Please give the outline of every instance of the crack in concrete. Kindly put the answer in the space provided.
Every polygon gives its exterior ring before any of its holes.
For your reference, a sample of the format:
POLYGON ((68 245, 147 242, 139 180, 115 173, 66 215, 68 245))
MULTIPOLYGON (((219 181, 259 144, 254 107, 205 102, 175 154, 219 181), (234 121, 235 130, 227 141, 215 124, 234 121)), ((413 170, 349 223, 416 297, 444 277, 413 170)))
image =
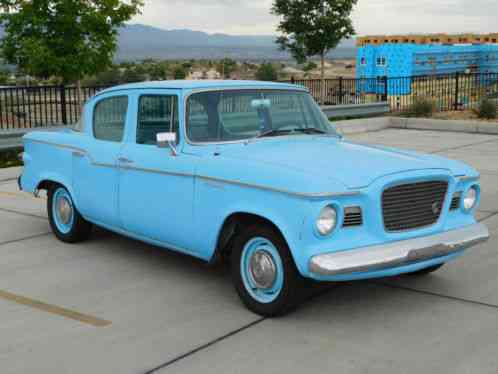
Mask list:
POLYGON ((0 211, 22 215, 39 219, 47 220, 48 218, 44 216, 41 216, 34 214, 23 212, 18 211, 16 210, 5 208, 1 207, 3 208, 0 208, 0 211))
POLYGON ((51 234, 50 230, 49 232, 42 233, 36 234, 26 237, 10 240, 4 242, 0 242, 0 246, 19 242, 39 237, 44 236, 51 234))
POLYGON ((198 347, 176 357, 164 363, 144 372, 144 374, 151 374, 163 369, 175 363, 203 350, 224 340, 248 329, 259 324, 268 318, 262 317, 254 321, 228 333, 206 343, 198 347))
POLYGON ((441 294, 440 293, 423 290, 412 288, 405 286, 395 285, 383 282, 374 282, 376 281, 370 283, 389 288, 402 290, 417 293, 431 296, 438 297, 454 301, 492 308, 494 309, 498 309, 498 305, 460 297, 441 294))
POLYGON ((432 154, 449 151, 454 150, 456 150, 472 146, 484 144, 488 143, 497 142, 498 140, 498 139, 487 139, 489 140, 478 141, 480 142, 471 143, 463 145, 453 147, 443 148, 439 150, 428 152, 428 153, 432 154))
POLYGON ((490 214, 478 220, 478 222, 482 222, 497 215, 498 215, 498 212, 490 212, 490 214))

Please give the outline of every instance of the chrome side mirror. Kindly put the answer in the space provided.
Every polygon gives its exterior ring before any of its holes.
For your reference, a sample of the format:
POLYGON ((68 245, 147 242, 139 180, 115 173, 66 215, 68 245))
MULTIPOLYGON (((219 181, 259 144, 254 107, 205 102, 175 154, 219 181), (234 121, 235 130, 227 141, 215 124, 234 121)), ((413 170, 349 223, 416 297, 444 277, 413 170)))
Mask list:
POLYGON ((164 132, 162 133, 157 133, 156 136, 156 143, 159 148, 165 148, 169 147, 171 150, 173 156, 177 155, 176 147, 175 146, 177 139, 176 133, 172 132, 164 132))

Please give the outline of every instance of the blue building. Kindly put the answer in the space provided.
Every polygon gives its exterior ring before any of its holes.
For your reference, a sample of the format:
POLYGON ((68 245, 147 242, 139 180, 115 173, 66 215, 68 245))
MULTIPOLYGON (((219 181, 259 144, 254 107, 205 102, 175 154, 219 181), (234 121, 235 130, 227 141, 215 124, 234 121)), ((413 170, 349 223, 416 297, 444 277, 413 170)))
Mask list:
MULTIPOLYGON (((467 73, 498 73, 498 45, 490 44, 481 44, 471 45, 416 44, 403 43, 399 44, 382 44, 376 45, 368 44, 357 47, 356 78, 384 78, 442 75, 442 74, 467 73)), ((400 85, 399 81, 388 80, 388 94, 406 95, 411 93, 411 80, 407 77, 406 84, 400 85)), ((378 85, 365 83, 361 89, 364 92, 380 93, 378 85)))

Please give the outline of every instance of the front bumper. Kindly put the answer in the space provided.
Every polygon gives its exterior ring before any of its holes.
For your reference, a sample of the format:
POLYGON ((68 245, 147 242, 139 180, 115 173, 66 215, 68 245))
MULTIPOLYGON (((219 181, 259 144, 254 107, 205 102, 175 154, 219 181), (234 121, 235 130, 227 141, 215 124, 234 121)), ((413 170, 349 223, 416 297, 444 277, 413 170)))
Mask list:
POLYGON ((310 272, 321 276, 331 276, 347 274, 368 272, 404 266, 453 254, 485 241, 490 237, 487 227, 480 222, 466 227, 429 236, 366 247, 358 248, 351 250, 317 255, 311 258, 309 265, 310 272))

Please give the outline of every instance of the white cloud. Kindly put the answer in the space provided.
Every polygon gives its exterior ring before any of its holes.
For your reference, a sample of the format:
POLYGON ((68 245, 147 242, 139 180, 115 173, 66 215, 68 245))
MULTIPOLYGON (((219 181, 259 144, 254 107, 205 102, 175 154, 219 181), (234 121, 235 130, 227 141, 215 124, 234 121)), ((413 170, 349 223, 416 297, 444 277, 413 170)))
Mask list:
MULTIPOLYGON (((421 0, 414 1, 404 0, 360 0, 353 13, 354 24, 358 34, 381 34, 447 32, 496 32, 498 28, 495 20, 498 13, 498 2, 494 0, 421 0)), ((168 29, 188 28, 212 33, 219 32, 234 34, 274 34, 279 19, 270 14, 272 0, 146 0, 142 15, 136 17, 132 22, 142 23, 168 29)))
POLYGON ((278 21, 276 17, 270 14, 271 0, 234 1, 226 0, 197 0, 193 1, 171 0, 146 0, 142 15, 137 17, 133 21, 168 29, 177 29, 185 28, 213 33, 218 32, 233 34, 274 34, 275 26, 278 21))

